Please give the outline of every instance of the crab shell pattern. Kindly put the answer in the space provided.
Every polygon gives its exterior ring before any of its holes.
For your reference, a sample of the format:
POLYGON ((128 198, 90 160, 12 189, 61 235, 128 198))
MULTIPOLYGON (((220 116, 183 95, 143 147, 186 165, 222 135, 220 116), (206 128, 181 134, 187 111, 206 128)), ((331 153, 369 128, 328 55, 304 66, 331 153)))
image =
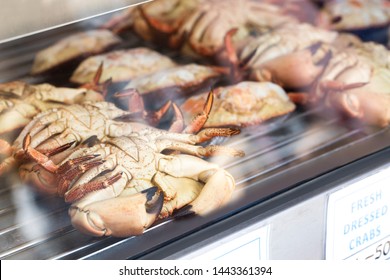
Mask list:
POLYGON ((136 89, 147 101, 153 100, 154 103, 157 103, 157 98, 159 102, 164 102, 171 99, 186 96, 203 87, 214 83, 223 75, 219 68, 192 63, 192 64, 181 65, 168 69, 156 72, 152 74, 135 79, 129 82, 125 87, 126 89, 132 88, 136 89))
POLYGON ((79 146, 68 151, 64 149, 65 156, 59 164, 53 163, 54 157, 47 157, 29 146, 29 139, 26 135, 26 153, 36 160, 21 166, 20 172, 23 179, 36 184, 46 191, 53 191, 64 197, 67 202, 72 203, 69 212, 73 225, 82 232, 96 236, 111 235, 121 237, 141 234, 158 218, 164 218, 172 215, 174 210, 179 210, 182 215, 193 214, 206 215, 229 202, 235 187, 234 177, 216 164, 204 160, 199 157, 223 154, 234 156, 244 156, 242 151, 227 147, 211 145, 204 147, 196 144, 212 139, 213 135, 226 136, 237 134, 238 130, 230 129, 205 129, 197 134, 173 133, 147 126, 143 128, 124 137, 107 138, 105 141, 96 143, 91 146, 79 146), (181 152, 169 155, 162 153, 166 149, 181 152))
MULTIPOLYGON (((214 97, 213 105, 209 114, 208 119, 204 126, 205 127, 232 126, 246 126, 258 124, 275 117, 287 114, 295 110, 295 105, 290 100, 284 90, 279 86, 275 84, 267 82, 251 82, 247 81, 230 86, 213 89, 214 97)), ((188 122, 202 111, 202 107, 207 97, 205 93, 188 98, 181 106, 185 121, 188 122)))
POLYGON ((113 46, 118 44, 123 40, 109 30, 100 29, 102 30, 93 30, 77 33, 69 36, 58 41, 49 47, 42 50, 37 53, 30 73, 34 75, 42 74, 71 61, 79 59, 86 56, 101 53, 113 46))
POLYGON ((176 66, 176 63, 168 57, 148 48, 142 47, 124 50, 119 50, 100 55, 89 57, 81 63, 73 73, 70 79, 73 83, 82 84, 87 83, 92 81, 97 69, 103 62, 103 69, 100 81, 104 81, 111 78, 113 82, 119 82, 128 81, 138 77, 146 75, 164 69, 170 68, 176 66))
POLYGON ((313 102, 323 104, 330 109, 338 111, 345 114, 350 117, 361 120, 363 123, 381 127, 387 127, 390 123, 390 53, 384 46, 371 42, 367 42, 360 45, 335 51, 332 58, 314 86, 312 93, 312 98, 313 102))
POLYGON ((102 95, 97 92, 83 88, 74 88, 56 87, 47 83, 32 85, 22 81, 14 81, 8 83, 0 84, 0 134, 8 132, 25 126, 39 113, 49 109, 62 107, 73 104, 82 103, 88 101, 102 101, 103 99, 102 95))

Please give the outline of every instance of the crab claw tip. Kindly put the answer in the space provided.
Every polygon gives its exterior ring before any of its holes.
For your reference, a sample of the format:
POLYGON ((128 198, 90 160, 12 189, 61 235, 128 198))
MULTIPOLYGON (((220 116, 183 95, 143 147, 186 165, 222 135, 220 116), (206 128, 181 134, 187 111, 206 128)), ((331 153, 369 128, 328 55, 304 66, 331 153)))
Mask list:
POLYGON ((156 187, 152 187, 142 191, 141 193, 145 193, 147 201, 146 204, 146 212, 149 214, 159 214, 161 211, 163 205, 164 199, 163 193, 162 192, 158 192, 158 188, 156 187))
POLYGON ((194 215, 195 213, 192 209, 192 205, 187 205, 179 209, 174 211, 172 215, 173 218, 175 219, 182 218, 186 216, 194 215))

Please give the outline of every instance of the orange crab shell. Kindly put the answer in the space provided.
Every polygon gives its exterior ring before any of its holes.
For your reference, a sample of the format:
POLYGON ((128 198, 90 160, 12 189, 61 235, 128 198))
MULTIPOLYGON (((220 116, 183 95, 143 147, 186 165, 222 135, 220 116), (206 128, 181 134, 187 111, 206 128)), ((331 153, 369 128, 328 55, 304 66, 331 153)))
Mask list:
MULTIPOLYGON (((295 110, 295 105, 290 100, 282 88, 275 84, 267 82, 242 82, 236 85, 225 87, 220 87, 214 90, 214 100, 212 108, 204 127, 234 126, 241 127, 258 124, 275 117, 287 114, 295 110)), ((202 112, 205 101, 207 97, 207 93, 203 93, 189 98, 180 106, 186 123, 188 123, 197 115, 202 112)))

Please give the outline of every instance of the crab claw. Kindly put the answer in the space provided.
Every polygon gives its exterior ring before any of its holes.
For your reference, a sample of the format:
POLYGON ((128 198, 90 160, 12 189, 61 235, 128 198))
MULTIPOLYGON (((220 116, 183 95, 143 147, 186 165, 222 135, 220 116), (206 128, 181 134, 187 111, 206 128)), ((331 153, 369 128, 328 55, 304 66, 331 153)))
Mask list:
POLYGON ((108 88, 112 83, 112 78, 110 78, 104 81, 105 82, 100 82, 101 77, 103 72, 103 62, 101 62, 93 78, 92 82, 81 85, 80 88, 84 88, 88 90, 92 90, 101 93, 103 97, 106 97, 108 92, 108 88))
POLYGON ((260 67, 256 67, 251 71, 250 78, 251 80, 260 81, 271 81, 277 83, 283 87, 297 89, 304 88, 311 85, 322 72, 327 64, 331 56, 331 52, 328 45, 317 43, 307 48, 288 54, 280 56, 264 63, 260 67), (305 65, 305 68, 297 68, 296 65, 305 65))
POLYGON ((138 114, 142 118, 146 120, 148 124, 152 126, 156 126, 160 123, 161 119, 165 116, 172 104, 172 101, 167 101, 161 108, 156 111, 147 111, 145 108, 144 102, 142 97, 138 90, 133 88, 128 88, 130 89, 125 89, 121 91, 114 94, 114 98, 127 98, 127 109, 130 113, 129 117, 137 116, 138 114))
POLYGON ((158 216, 163 205, 164 199, 162 192, 158 191, 158 187, 153 187, 129 196, 114 197, 96 202, 89 200, 87 196, 70 207, 69 212, 73 226, 81 232, 96 236, 109 236, 124 237, 141 234, 150 226, 154 223, 158 216))
POLYGON ((32 159, 36 161, 39 164, 45 169, 52 173, 54 173, 58 168, 58 166, 46 155, 38 151, 30 146, 31 142, 31 134, 30 136, 29 132, 23 140, 23 149, 26 155, 27 155, 32 159))
MULTIPOLYGON (((185 206, 179 209, 174 209, 173 216, 175 217, 179 217, 191 214, 197 214, 203 216, 208 214, 223 206, 230 200, 235 188, 235 181, 231 174, 214 164, 206 161, 202 159, 182 154, 180 154, 173 157, 159 160, 159 170, 166 174, 179 178, 188 178, 204 184, 198 196, 192 200, 185 206)), ((173 186, 175 189, 181 186, 173 186)), ((191 195, 190 193, 186 195, 191 195)), ((169 215, 173 213, 168 213, 169 215)))
POLYGON ((203 128, 204 125, 208 119, 214 100, 214 96, 213 91, 210 91, 208 95, 202 111, 202 112, 195 117, 192 121, 183 131, 184 133, 188 133, 193 134, 199 132, 201 128, 203 128))

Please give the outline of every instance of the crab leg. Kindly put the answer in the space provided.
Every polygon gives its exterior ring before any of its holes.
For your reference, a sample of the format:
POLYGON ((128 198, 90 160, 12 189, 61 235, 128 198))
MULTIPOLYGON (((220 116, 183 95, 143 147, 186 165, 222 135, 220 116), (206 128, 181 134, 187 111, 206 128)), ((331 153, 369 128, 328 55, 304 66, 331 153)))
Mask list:
POLYGON ((0 139, 0 154, 5 155, 11 155, 12 153, 12 146, 6 141, 2 139, 0 139))
POLYGON ((216 136, 229 137, 240 133, 240 129, 230 128, 206 128, 201 131, 195 135, 191 134, 177 133, 169 133, 162 131, 160 135, 153 139, 153 141, 162 141, 164 140, 180 142, 190 144, 195 144, 204 142, 209 140, 216 136))
MULTIPOLYGON (((126 178, 132 178, 126 171, 125 176, 121 176, 124 172, 119 168, 115 169, 116 165, 115 155, 109 156, 106 159, 102 153, 104 160, 97 160, 85 163, 67 171, 63 176, 63 180, 59 182, 63 184, 60 187, 61 191, 68 190, 64 195, 65 201, 70 202, 80 199, 85 195, 91 192, 108 187, 107 183, 101 183, 107 181, 108 183, 114 180, 111 184, 117 180, 121 179, 121 177, 126 178), (101 180, 96 180, 101 174, 106 172, 110 172, 104 177, 111 176, 111 177, 100 182, 100 183, 95 183, 101 180), (113 173, 116 172, 116 174, 120 174, 120 176, 116 175, 109 175, 113 173), (73 179, 76 177, 80 175, 82 175, 75 180, 73 179)), ((78 160, 82 160, 85 157, 79 158, 78 160)))
POLYGON ((221 14, 218 12, 212 11, 208 13, 202 13, 197 19, 195 24, 189 34, 189 44, 193 50, 199 53, 205 54, 206 56, 210 56, 214 54, 223 44, 223 35, 229 30, 216 30, 213 23, 225 19, 221 19, 221 14), (218 40, 213 40, 221 43, 220 45, 216 44, 212 45, 208 45, 201 43, 210 39, 208 38, 214 38, 218 40))
POLYGON ((128 111, 132 114, 137 114, 137 113, 141 114, 142 118, 145 118, 151 126, 156 126, 160 121, 162 117, 166 114, 172 103, 171 101, 166 102, 160 109, 154 112, 146 112, 144 104, 143 99, 137 90, 132 88, 129 88, 115 94, 114 97, 119 98, 128 97, 129 100, 127 102, 128 106, 128 111))
POLYGON ((29 105, 30 104, 18 104, 11 110, 4 112, 0 115, 0 133, 6 133, 14 130, 15 128, 22 127, 28 124, 33 116, 37 113, 37 111, 34 107, 29 105), (28 112, 30 113, 25 113, 28 112))
POLYGON ((0 164, 0 176, 6 173, 12 169, 15 166, 16 162, 15 158, 11 156, 3 160, 0 164))
MULTIPOLYGON (((265 60, 270 58, 264 58, 263 56, 265 52, 271 49, 279 44, 281 39, 279 36, 272 36, 266 35, 263 37, 259 37, 260 41, 261 42, 255 41, 249 43, 249 47, 244 49, 241 55, 241 61, 245 63, 245 66, 254 66, 262 64, 265 60), (267 43, 267 44, 260 43, 264 41, 268 42, 267 43)), ((276 57, 271 57, 274 58, 276 57)))
POLYGON ((110 78, 105 81, 101 83, 100 82, 101 77, 103 72, 103 62, 101 62, 93 78, 92 82, 81 85, 80 88, 91 90, 101 93, 104 98, 107 96, 108 88, 111 83, 112 85, 112 78, 110 78))
POLYGON ((174 112, 174 120, 171 124, 168 130, 170 132, 179 133, 183 131, 184 127, 184 119, 181 111, 177 105, 175 104, 177 103, 172 103, 172 107, 174 112))
MULTIPOLYGON (((65 201, 68 202, 74 202, 82 198, 89 193, 104 189, 111 186, 112 185, 116 182, 121 179, 123 172, 120 172, 104 180, 100 181, 95 181, 89 182, 71 189, 65 193, 65 201)), ((89 168, 100 165, 102 162, 95 161, 94 164, 90 164, 88 168, 88 166, 83 167, 84 170, 76 170, 80 173, 89 168)), ((73 174, 71 175, 75 175, 77 174, 73 174)))
POLYGON ((183 130, 184 124, 184 119, 181 111, 175 103, 172 104, 173 109, 175 114, 175 120, 169 129, 169 132, 184 133, 193 134, 199 132, 200 129, 202 129, 207 120, 212 107, 213 102, 214 98, 214 95, 211 90, 208 95, 204 106, 202 112, 195 117, 190 124, 188 124, 183 130))
POLYGON ((178 151, 193 155, 200 156, 200 157, 204 156, 209 157, 207 156, 224 155, 228 155, 232 156, 239 157, 243 156, 243 152, 239 150, 223 146, 211 145, 204 147, 200 146, 196 146, 184 143, 172 141, 173 140, 160 140, 156 142, 157 147, 161 150, 165 150, 166 149, 178 151))
POLYGON ((160 30, 160 31, 168 34, 173 33, 176 29, 177 31, 177 25, 179 24, 174 25, 171 23, 166 23, 157 19, 154 18, 147 13, 141 5, 139 9, 140 12, 142 16, 147 22, 148 24, 156 30, 160 30))
POLYGON ((28 132, 32 138, 38 133, 43 130, 46 126, 53 122, 62 117, 62 114, 58 111, 56 109, 52 109, 39 114, 24 128, 14 143, 14 146, 18 146, 22 144, 27 134, 28 132))
MULTIPOLYGON (((89 160, 93 157, 99 156, 97 155, 92 155, 90 156, 86 156, 73 160, 71 164, 73 164, 82 163, 71 169, 69 170, 60 175, 60 179, 59 179, 57 187, 57 192, 60 196, 64 196, 74 179, 75 178, 80 175, 91 169, 104 163, 104 161, 102 160, 96 160, 87 162, 83 162, 89 160)), ((66 198, 69 200, 72 201, 79 197, 71 196, 66 198)), ((83 187, 87 190, 89 188, 83 187)))
POLYGON ((26 154, 33 159, 40 165, 50 172, 55 173, 58 168, 58 166, 47 156, 43 154, 35 149, 31 147, 31 138, 30 134, 27 134, 23 142, 23 149, 26 154))
POLYGON ((212 91, 208 94, 205 104, 203 108, 202 113, 198 114, 192 121, 184 130, 183 132, 186 133, 190 133, 192 134, 198 132, 203 127, 207 120, 210 112, 211 111, 214 99, 214 95, 212 91))
POLYGON ((179 178, 181 177, 188 178, 205 183, 199 195, 186 207, 179 210, 175 215, 176 217, 194 213, 201 215, 205 215, 220 207, 228 202, 232 194, 235 187, 235 182, 233 177, 227 172, 216 165, 195 157, 186 155, 179 154, 172 157, 161 158, 158 163, 158 169, 163 172, 171 176, 179 178))

